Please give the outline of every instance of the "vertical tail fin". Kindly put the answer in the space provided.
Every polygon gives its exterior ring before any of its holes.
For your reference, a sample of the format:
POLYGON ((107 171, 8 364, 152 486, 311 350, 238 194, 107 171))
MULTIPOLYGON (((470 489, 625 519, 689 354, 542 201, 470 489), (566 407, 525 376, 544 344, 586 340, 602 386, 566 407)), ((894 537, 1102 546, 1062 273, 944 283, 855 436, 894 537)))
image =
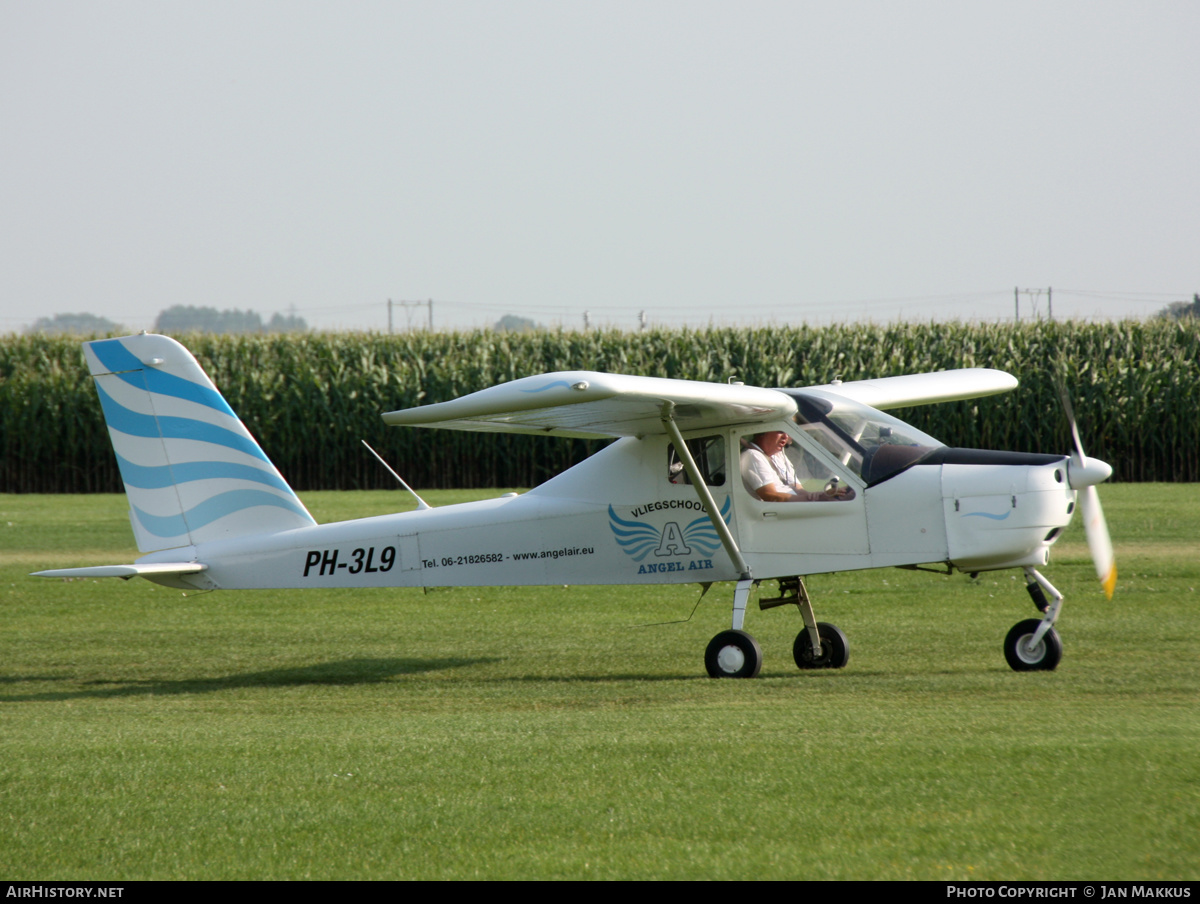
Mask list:
POLYGON ((277 532, 316 524, 311 516, 191 354, 181 344, 163 335, 144 334, 84 343, 85 356, 96 385, 130 505, 131 519, 139 551, 146 552, 253 534, 277 532))

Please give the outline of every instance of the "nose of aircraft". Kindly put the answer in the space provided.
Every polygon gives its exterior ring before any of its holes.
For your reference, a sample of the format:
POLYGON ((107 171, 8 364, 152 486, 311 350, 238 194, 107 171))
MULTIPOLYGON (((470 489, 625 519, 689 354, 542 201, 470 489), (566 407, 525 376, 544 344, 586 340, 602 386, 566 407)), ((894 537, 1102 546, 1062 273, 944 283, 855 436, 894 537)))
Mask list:
POLYGON ((1071 456, 1068 465, 1068 482, 1072 489, 1079 490, 1099 484, 1108 479, 1112 473, 1112 467, 1104 461, 1080 455, 1071 456))

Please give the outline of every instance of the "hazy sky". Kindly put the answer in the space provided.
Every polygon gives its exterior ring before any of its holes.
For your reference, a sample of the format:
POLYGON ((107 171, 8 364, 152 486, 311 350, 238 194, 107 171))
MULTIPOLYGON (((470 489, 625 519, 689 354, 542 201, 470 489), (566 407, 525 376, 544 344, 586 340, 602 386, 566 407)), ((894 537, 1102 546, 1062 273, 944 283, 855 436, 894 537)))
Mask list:
MULTIPOLYGON (((653 324, 818 323, 844 319, 1012 318, 1014 288, 1052 288, 1055 316, 1144 316, 1200 290, 1200 2, 1174 2, 661 2, 489 0, 485 2, 233 2, 0 0, 0 331, 20 330, 39 315, 88 310, 139 330, 172 304, 296 313, 318 327, 386 329, 386 300, 433 300, 434 327, 489 325, 508 312, 549 324, 633 326, 642 309, 653 324)), ((396 309, 396 327, 425 321, 425 309, 396 309)))

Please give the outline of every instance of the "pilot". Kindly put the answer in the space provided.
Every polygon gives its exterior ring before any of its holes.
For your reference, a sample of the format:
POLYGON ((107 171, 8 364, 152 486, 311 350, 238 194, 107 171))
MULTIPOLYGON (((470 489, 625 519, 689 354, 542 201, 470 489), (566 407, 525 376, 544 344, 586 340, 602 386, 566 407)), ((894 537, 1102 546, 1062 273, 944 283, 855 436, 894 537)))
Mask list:
POLYGON ((743 450, 741 458, 741 470, 746 489, 763 501, 788 502, 849 500, 854 498, 855 493, 852 487, 838 487, 836 478, 827 485, 824 491, 814 492, 805 490, 797 478, 794 467, 784 451, 790 440, 787 434, 781 431, 771 431, 754 435, 749 445, 743 450))

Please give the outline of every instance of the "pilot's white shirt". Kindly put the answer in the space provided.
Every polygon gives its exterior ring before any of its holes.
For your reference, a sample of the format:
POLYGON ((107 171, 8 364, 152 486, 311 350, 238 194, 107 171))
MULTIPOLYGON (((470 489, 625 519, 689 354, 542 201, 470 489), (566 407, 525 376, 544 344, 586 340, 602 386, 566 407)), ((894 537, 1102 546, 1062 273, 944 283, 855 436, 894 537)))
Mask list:
POLYGON ((778 485, 782 492, 789 495, 800 495, 796 489, 796 478, 795 469, 783 450, 770 457, 756 445, 752 443, 743 452, 741 458, 741 470, 745 486, 752 493, 765 486, 772 484, 778 485))

